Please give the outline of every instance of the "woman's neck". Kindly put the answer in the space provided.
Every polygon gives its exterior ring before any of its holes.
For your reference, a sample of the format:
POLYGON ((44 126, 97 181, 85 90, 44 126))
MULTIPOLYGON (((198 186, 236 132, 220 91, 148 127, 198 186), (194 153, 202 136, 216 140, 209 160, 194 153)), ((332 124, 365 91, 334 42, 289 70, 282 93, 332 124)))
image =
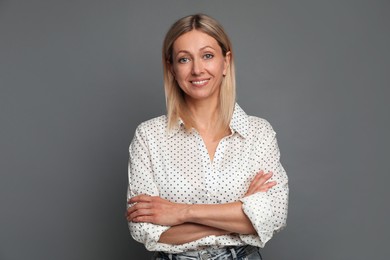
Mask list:
POLYGON ((194 126, 193 127, 203 136, 207 136, 214 140, 218 140, 224 136, 228 135, 230 131, 229 129, 222 129, 220 123, 220 116, 218 100, 213 101, 207 100, 198 100, 194 101, 187 100, 187 106, 192 118, 194 126))

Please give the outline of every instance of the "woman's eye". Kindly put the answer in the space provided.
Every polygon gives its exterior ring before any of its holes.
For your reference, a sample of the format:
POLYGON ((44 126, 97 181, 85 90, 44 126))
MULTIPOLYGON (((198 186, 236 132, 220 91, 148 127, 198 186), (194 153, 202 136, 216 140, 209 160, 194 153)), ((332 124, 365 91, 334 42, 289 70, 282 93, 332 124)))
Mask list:
POLYGON ((186 63, 190 61, 189 58, 188 58, 182 57, 184 58, 181 58, 177 61, 180 63, 186 63))
POLYGON ((214 55, 212 54, 205 54, 204 57, 206 59, 210 59, 214 57, 214 55))

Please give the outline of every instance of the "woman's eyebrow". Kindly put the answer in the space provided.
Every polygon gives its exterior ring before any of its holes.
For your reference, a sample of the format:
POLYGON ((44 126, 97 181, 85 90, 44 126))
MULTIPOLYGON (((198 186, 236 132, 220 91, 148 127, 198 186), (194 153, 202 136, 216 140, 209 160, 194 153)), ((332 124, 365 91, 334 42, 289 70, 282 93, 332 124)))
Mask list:
POLYGON ((179 50, 176 55, 176 56, 181 53, 191 54, 189 53, 191 52, 184 50, 179 50))
POLYGON ((199 49, 202 50, 203 50, 207 48, 210 48, 214 50, 216 49, 211 46, 207 45, 208 46, 205 46, 199 49))
MULTIPOLYGON (((174 57, 177 57, 180 53, 191 54, 191 52, 186 50, 179 50, 174 57)), ((199 51, 203 51, 205 49, 210 48, 214 50, 216 49, 211 46, 207 45, 208 46, 205 46, 199 49, 199 51)))
POLYGON ((176 53, 174 53, 173 58, 175 59, 181 54, 189 54, 190 56, 190 52, 185 50, 180 50, 176 53))

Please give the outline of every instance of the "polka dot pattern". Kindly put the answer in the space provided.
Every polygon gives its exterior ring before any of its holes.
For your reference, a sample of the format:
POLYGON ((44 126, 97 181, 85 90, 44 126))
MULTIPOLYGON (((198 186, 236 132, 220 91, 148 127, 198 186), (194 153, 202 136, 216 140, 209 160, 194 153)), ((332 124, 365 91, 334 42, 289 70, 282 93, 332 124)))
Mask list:
POLYGON ((181 245, 168 245, 157 242, 161 234, 170 227, 146 223, 128 223, 133 239, 145 244, 146 248, 151 251, 161 251, 175 253, 191 250, 198 250, 206 247, 219 248, 224 246, 248 244, 261 247, 278 231, 285 227, 286 223, 288 204, 288 178, 280 162, 280 155, 276 139, 276 135, 270 124, 265 120, 257 117, 249 116, 236 104, 230 126, 232 134, 223 138, 220 142, 215 153, 213 162, 211 161, 204 143, 200 135, 194 130, 186 132, 182 121, 179 121, 176 128, 172 130, 167 130, 167 116, 162 116, 146 121, 139 125, 129 149, 130 156, 129 163, 129 181, 128 198, 141 194, 157 195, 172 202, 194 204, 216 204, 232 202, 240 200, 243 204, 243 211, 251 221, 257 231, 258 235, 237 235, 211 236, 181 245), (276 181, 277 185, 265 193, 257 193, 247 197, 243 197, 247 190, 251 181, 259 170, 270 171, 274 173, 271 179, 276 181))

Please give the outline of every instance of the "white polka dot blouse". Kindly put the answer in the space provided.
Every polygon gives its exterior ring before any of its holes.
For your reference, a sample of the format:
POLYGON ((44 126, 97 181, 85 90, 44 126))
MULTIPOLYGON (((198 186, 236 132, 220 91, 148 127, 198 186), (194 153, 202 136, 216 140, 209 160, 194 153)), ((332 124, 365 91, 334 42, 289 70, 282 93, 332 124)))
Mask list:
POLYGON ((129 182, 127 198, 142 194, 159 196, 172 202, 192 204, 216 204, 233 202, 239 200, 243 203, 242 208, 257 231, 257 235, 247 235, 235 234, 219 236, 208 236, 192 242, 180 245, 169 245, 158 242, 160 235, 170 227, 146 223, 139 223, 129 222, 130 233, 135 240, 144 244, 148 251, 160 251, 175 253, 192 250, 199 250, 205 247, 218 248, 235 245, 251 245, 263 247, 273 234, 286 226, 288 206, 288 179, 285 171, 280 162, 280 155, 275 133, 271 126, 266 120, 253 116, 249 116, 236 104, 230 125, 231 135, 224 137, 218 145, 213 161, 211 161, 204 143, 201 137, 196 130, 185 131, 183 122, 179 121, 176 128, 168 131, 167 116, 161 116, 142 123, 137 128, 129 149, 130 156, 128 172, 129 182), (271 180, 275 180, 277 184, 266 192, 259 192, 244 198, 246 192, 252 179, 261 170, 274 172, 271 180))

